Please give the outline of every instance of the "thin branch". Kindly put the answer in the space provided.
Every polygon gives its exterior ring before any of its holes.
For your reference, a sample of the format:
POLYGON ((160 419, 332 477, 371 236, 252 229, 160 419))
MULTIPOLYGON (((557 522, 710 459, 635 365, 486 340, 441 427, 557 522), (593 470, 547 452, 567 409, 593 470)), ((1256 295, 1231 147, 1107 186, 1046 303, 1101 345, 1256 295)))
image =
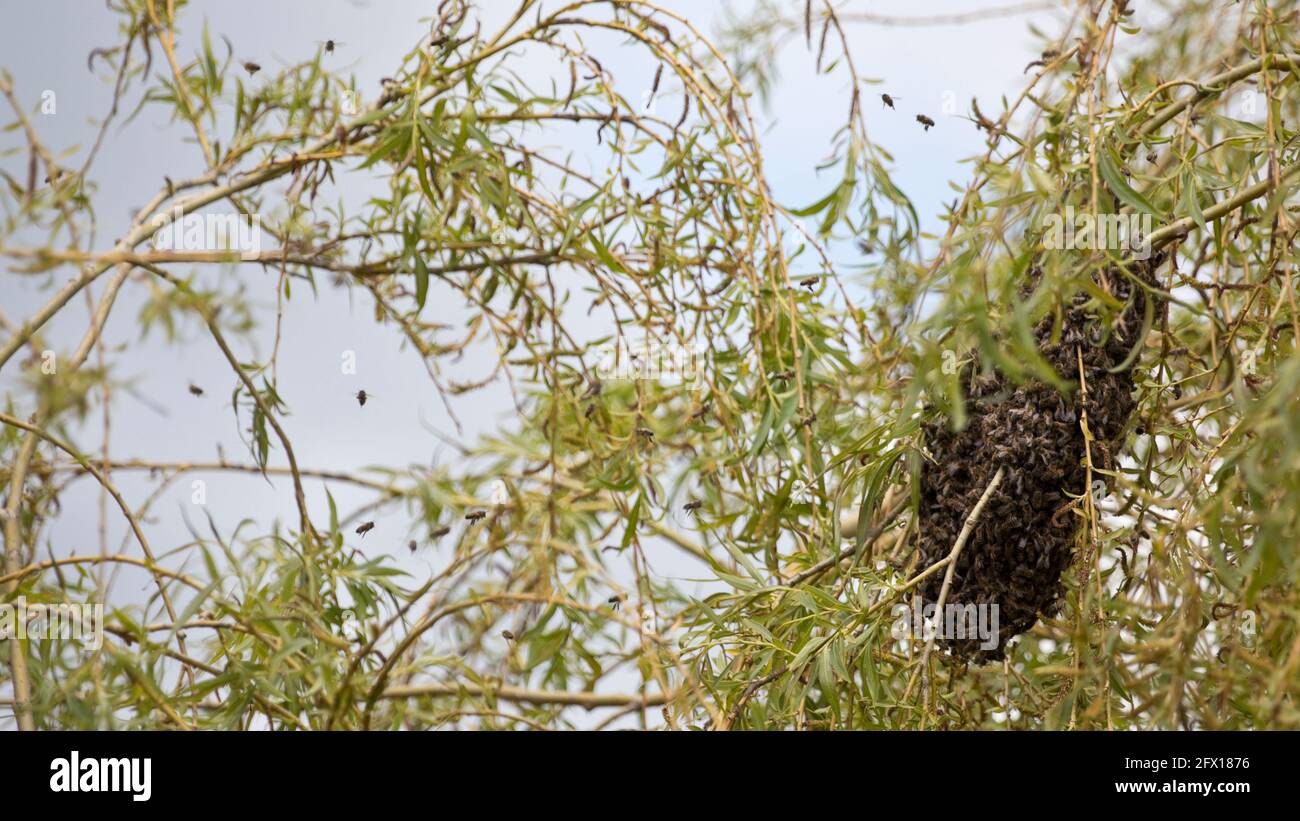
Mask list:
POLYGON ((946 559, 948 565, 936 605, 935 614, 921 661, 922 681, 922 703, 928 704, 930 683, 928 665, 938 631, 944 620, 944 610, 959 557, 985 506, 1004 477, 1004 468, 999 466, 988 486, 967 517, 952 549, 946 559))
POLYGON ((447 684, 437 683, 396 685, 385 688, 379 696, 382 700, 389 700, 428 696, 438 697, 443 696, 468 695, 481 697, 489 695, 500 700, 541 705, 577 706, 590 710, 602 707, 619 707, 631 705, 662 706, 674 700, 678 695, 661 693, 631 694, 533 690, 511 686, 489 687, 472 683, 447 684))

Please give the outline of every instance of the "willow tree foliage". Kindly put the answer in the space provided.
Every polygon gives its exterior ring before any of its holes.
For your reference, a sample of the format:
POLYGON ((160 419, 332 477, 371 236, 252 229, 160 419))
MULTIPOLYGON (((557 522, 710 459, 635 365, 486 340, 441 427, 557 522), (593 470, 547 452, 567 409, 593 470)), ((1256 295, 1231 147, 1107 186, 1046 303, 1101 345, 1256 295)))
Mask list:
POLYGON ((331 42, 301 65, 256 65, 207 32, 182 2, 114 0, 121 40, 91 56, 111 95, 107 130, 162 109, 187 131, 205 169, 193 179, 156 167, 157 193, 107 249, 96 226, 95 149, 71 156, 41 140, 33 91, 0 76, 11 109, 0 246, 9 278, 36 278, 47 301, 32 315, 3 317, 0 368, 18 379, 1 415, 5 602, 106 603, 105 643, 9 639, 0 654, 20 727, 318 728, 647 726, 673 728, 1255 728, 1300 726, 1296 522, 1300 505, 1300 435, 1295 188, 1300 67, 1295 2, 1185 2, 1157 27, 1114 0, 1067 3, 1068 25, 1047 35, 1021 90, 940 125, 981 129, 985 143, 956 199, 930 234, 890 176, 890 154, 869 137, 863 106, 880 94, 850 51, 854 27, 879 22, 840 3, 761 6, 712 41, 688 20, 645 1, 533 3, 486 23, 473 6, 446 0, 379 88, 362 88, 330 69, 331 42), (962 387, 980 373, 1073 396, 1084 386, 1040 356, 1033 329, 1058 324, 1080 297, 1102 319, 1124 313, 1099 271, 1125 268, 1133 244, 1063 244, 1051 234, 1064 215, 1147 220, 1146 242, 1161 255, 1131 348, 1136 406, 1117 452, 1086 469, 1104 482, 1059 511, 1075 523, 1062 601, 992 660, 967 663, 898 626, 899 608, 946 566, 920 563, 918 506, 924 471, 949 470, 926 449, 926 423, 963 430, 970 420, 962 387), (440 464, 341 472, 292 440, 293 419, 314 413, 278 388, 277 312, 324 289, 344 290, 426 365, 413 376, 448 397, 508 384, 516 418, 440 464), (246 455, 215 463, 151 465, 87 449, 125 353, 102 344, 104 322, 124 290, 147 294, 141 325, 198 328, 174 343, 217 350, 246 455), (764 174, 761 98, 774 54, 792 49, 846 80, 845 119, 821 167, 828 191, 814 203, 776 202, 764 174), (152 541, 145 499, 124 497, 114 475, 151 467, 160 489, 198 468, 246 475, 250 494, 290 486, 294 502, 281 521, 211 525, 183 545, 152 541), (58 517, 99 515, 59 504, 71 480, 97 482, 128 539, 117 552, 75 554, 48 534, 58 517), (154 237, 189 214, 259 215, 265 245, 254 253, 161 247, 154 237), (363 544, 364 524, 398 512, 414 519, 411 541, 436 556, 432 573, 415 578, 363 544), (629 97, 588 41, 609 36, 654 66, 654 107, 629 97), (680 553, 716 591, 700 600, 654 567, 663 554, 680 553), (49 353, 41 329, 93 305, 77 347, 49 353), (469 384, 448 379, 448 364, 485 345, 498 363, 469 384), (105 588, 105 570, 141 572, 151 587, 135 598, 105 588), (329 490, 346 482, 374 495, 360 512, 339 511, 329 490), (646 378, 644 358, 685 351, 674 378, 646 378), (433 310, 454 301, 470 319, 450 328, 433 310), (586 141, 585 158, 554 145, 562 130, 586 141), (338 186, 352 175, 374 190, 349 200, 338 186), (866 262, 847 266, 833 250, 848 242, 866 262))

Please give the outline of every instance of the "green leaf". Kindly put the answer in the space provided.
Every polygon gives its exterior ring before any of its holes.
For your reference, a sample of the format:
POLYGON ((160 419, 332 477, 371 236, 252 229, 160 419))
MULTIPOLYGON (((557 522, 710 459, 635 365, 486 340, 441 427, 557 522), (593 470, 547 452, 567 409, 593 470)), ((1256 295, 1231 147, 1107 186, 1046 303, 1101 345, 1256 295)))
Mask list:
POLYGON ((765 412, 749 449, 746 454, 746 459, 751 459, 757 455, 761 451, 767 440, 768 434, 772 427, 774 419, 774 405, 769 402, 766 407, 765 412))
POLYGON ((627 524, 620 545, 622 549, 626 549, 633 541, 640 518, 645 494, 643 492, 638 494, 637 498, 632 507, 628 515, 627 524))
POLYGON ((1181 202, 1185 211, 1196 223, 1205 236, 1209 236, 1209 230, 1203 214, 1198 202, 1198 194, 1193 185, 1193 175, 1185 173, 1182 178, 1181 202))
POLYGON ((419 308, 423 309, 427 297, 429 282, 429 273, 426 265, 423 259, 417 252, 415 259, 416 301, 419 308))
POLYGON ((1119 199, 1127 205, 1150 215, 1155 219, 1162 220, 1163 216, 1150 202, 1128 184, 1119 168, 1119 162, 1112 149, 1108 146, 1103 146, 1098 152, 1098 167, 1102 178, 1119 199))
POLYGON ((618 273, 628 273, 623 265, 619 262, 595 233, 590 233, 590 240, 591 244, 596 251, 598 257, 601 261, 610 271, 618 273))

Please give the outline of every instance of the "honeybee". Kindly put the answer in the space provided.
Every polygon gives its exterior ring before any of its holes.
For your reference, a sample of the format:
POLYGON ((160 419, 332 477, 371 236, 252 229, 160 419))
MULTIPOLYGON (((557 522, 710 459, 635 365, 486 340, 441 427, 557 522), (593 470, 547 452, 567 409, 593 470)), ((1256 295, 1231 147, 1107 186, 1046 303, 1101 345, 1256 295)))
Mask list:
POLYGON ((323 45, 324 49, 327 54, 332 54, 336 48, 345 45, 345 43, 335 41, 331 39, 324 41, 316 41, 322 45, 323 45))
POLYGON ((924 126, 924 130, 928 133, 929 128, 935 126, 935 122, 927 116, 919 113, 916 117, 916 121, 924 126))
POLYGON ((683 510, 689 514, 693 514, 700 509, 703 503, 699 500, 694 500, 689 502, 683 506, 683 510))
POLYGON ((254 75, 261 70, 261 66, 255 62, 251 61, 243 61, 241 65, 250 77, 254 75))
POLYGON ((619 593, 610 597, 607 602, 615 611, 619 610, 625 597, 619 593))
POLYGON ((369 398, 365 390, 359 390, 355 395, 355 397, 359 403, 360 406, 364 406, 368 398, 369 398))
POLYGON ((200 387, 192 383, 190 383, 188 387, 189 392, 196 397, 200 397, 204 395, 204 390, 200 387))
POLYGON ((431 538, 435 538, 436 539, 446 535, 450 532, 450 526, 444 526, 430 533, 431 538))
POLYGON ((473 511, 465 516, 466 521, 476 522, 482 519, 486 516, 486 512, 482 511, 473 511))
POLYGON ((358 535, 363 536, 373 529, 375 526, 375 522, 371 521, 363 523, 356 528, 355 533, 358 535))
POLYGON ((886 93, 882 93, 880 96, 884 105, 891 109, 895 108, 894 104, 895 100, 892 96, 886 93))
POLYGON ((513 642, 515 640, 515 636, 509 629, 501 631, 502 637, 509 641, 513 642))

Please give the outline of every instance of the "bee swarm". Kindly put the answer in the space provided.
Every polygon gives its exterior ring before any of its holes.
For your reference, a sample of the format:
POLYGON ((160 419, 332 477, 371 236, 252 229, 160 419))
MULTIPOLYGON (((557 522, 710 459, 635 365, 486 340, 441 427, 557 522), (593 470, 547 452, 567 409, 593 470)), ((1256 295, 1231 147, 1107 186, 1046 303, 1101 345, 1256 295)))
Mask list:
MULTIPOLYGON (((1080 426, 1079 356, 1081 351, 1086 387, 1087 424, 1095 443, 1090 457, 1095 468, 1106 468, 1119 449, 1136 404, 1131 366, 1113 373, 1139 342, 1148 294, 1117 269, 1105 271, 1109 291, 1126 305, 1108 331, 1085 311, 1088 295, 1078 293, 1062 319, 1059 342, 1052 342, 1054 317, 1049 314, 1034 329, 1039 352, 1061 377, 1077 386, 1068 397, 1042 382, 1031 381, 1018 386, 999 373, 974 375, 968 367, 961 378, 970 424, 954 433, 947 418, 937 417, 924 426, 925 443, 935 462, 925 461, 920 481, 919 569, 927 568, 949 555, 968 516, 1000 466, 1005 476, 983 511, 959 557, 946 605, 998 605, 997 647, 982 649, 979 637, 956 638, 940 630, 935 644, 961 660, 987 661, 1003 657, 1008 640, 1032 627, 1040 616, 1053 614, 1061 604, 1065 590, 1062 575, 1071 562, 1080 517, 1066 509, 1074 498, 1088 491, 1084 436, 1080 426)), ((1150 284, 1162 257, 1156 254, 1149 261, 1129 264, 1130 272, 1150 284)), ((937 603, 944 572, 926 578, 920 592, 925 604, 937 603)), ((1094 481, 1108 477, 1094 471, 1094 481)))

